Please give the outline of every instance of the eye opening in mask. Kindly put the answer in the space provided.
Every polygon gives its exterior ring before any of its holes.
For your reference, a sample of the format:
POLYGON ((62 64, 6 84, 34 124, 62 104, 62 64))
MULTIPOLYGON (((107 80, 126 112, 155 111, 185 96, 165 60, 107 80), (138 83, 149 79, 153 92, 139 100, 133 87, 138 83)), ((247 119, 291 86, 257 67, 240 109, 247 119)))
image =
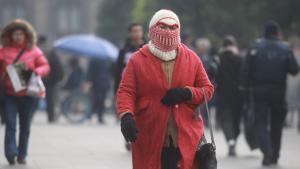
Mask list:
POLYGON ((166 30, 175 30, 179 27, 178 26, 177 24, 169 25, 166 24, 162 22, 159 22, 155 25, 159 26, 159 28, 166 30))

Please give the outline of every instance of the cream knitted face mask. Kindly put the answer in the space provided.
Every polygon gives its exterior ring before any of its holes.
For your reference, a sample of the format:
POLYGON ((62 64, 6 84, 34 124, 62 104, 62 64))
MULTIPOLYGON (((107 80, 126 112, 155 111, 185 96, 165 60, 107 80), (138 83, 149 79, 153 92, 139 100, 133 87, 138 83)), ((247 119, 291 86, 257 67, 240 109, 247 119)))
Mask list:
POLYGON ((158 58, 164 61, 170 61, 175 59, 177 55, 177 51, 175 49, 167 52, 162 51, 156 48, 154 44, 150 41, 149 44, 149 48, 150 52, 158 58))

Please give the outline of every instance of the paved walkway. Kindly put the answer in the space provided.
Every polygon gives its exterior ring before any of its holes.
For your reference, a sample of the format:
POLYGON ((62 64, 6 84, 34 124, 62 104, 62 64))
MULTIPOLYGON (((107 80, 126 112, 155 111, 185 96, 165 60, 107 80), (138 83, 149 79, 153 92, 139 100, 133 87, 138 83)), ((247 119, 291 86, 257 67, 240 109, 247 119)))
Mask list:
MULTIPOLYGON (((6 161, 3 154, 3 149, 4 127, 0 125, 0 169, 131 169, 131 162, 130 153, 126 152, 123 139, 119 127, 115 120, 111 116, 107 116, 107 125, 100 125, 96 123, 96 119, 92 122, 87 122, 81 125, 72 125, 66 122, 62 119, 58 124, 50 125, 46 124, 46 116, 42 113, 38 113, 35 118, 32 129, 32 133, 29 152, 28 163, 26 166, 14 165, 16 166, 9 166, 6 161)), ((236 158, 230 158, 226 156, 227 152, 227 148, 223 136, 221 132, 216 132, 217 150, 219 164, 218 169, 261 169, 261 156, 259 151, 250 152, 245 143, 243 136, 240 137, 237 151, 239 156, 236 158)), ((282 157, 279 166, 272 168, 285 169, 300 169, 300 134, 294 129, 286 129, 284 133, 282 157)))

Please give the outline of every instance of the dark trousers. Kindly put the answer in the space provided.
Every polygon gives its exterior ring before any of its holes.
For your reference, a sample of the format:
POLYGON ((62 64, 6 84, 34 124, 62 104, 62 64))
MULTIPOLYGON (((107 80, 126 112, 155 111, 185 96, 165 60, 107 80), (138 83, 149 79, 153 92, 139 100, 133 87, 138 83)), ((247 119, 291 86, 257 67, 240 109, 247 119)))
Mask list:
POLYGON ((224 134, 227 141, 231 140, 235 140, 238 138, 240 131, 241 112, 241 109, 238 107, 241 105, 227 105, 219 108, 217 108, 221 110, 218 110, 218 115, 220 119, 219 121, 224 134))
POLYGON ((103 119, 104 108, 104 103, 106 98, 107 92, 107 90, 99 89, 93 89, 92 92, 93 90, 92 96, 93 108, 93 112, 95 112, 98 116, 99 121, 102 121, 103 119))
POLYGON ((239 92, 230 92, 223 94, 225 92, 220 92, 218 96, 217 105, 217 121, 219 122, 224 134, 227 141, 232 140, 236 140, 238 137, 240 133, 240 127, 242 108, 242 101, 239 92))
POLYGON ((47 87, 46 102, 47 106, 46 111, 47 109, 48 122, 54 122, 56 117, 55 110, 55 103, 57 99, 57 98, 55 87, 50 86, 52 87, 47 87))
POLYGON ((3 124, 5 123, 5 119, 4 108, 4 100, 0 100, 0 114, 1 122, 0 123, 3 124))
POLYGON ((261 150, 263 154, 271 157, 276 160, 278 159, 280 154, 281 140, 283 127, 287 112, 287 109, 285 100, 285 96, 284 92, 278 92, 274 91, 269 93, 258 92, 254 93, 254 104, 255 120, 255 124, 257 135, 258 143, 261 150))
POLYGON ((27 153, 30 130, 32 115, 34 107, 35 102, 35 98, 31 97, 23 96, 25 97, 6 96, 4 104, 5 104, 4 109, 4 111, 6 119, 5 142, 5 153, 6 157, 17 155, 20 157, 26 157, 27 153), (16 140, 16 135, 17 117, 17 113, 19 117, 19 124, 20 128, 19 137, 19 143, 17 147, 16 140))
POLYGON ((172 146, 170 147, 164 147, 162 151, 161 158, 161 168, 164 169, 179 169, 178 164, 181 159, 181 154, 179 150, 179 148, 176 148, 172 146))

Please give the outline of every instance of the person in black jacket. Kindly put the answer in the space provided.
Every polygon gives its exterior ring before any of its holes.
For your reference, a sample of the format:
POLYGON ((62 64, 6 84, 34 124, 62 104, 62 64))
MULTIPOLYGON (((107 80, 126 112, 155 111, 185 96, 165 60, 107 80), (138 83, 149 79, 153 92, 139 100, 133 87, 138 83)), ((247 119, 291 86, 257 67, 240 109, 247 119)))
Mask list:
POLYGON ((115 71, 115 81, 114 90, 116 94, 116 92, 119 86, 120 81, 122 76, 123 71, 129 59, 132 55, 135 52, 141 47, 145 44, 144 35, 144 33, 142 25, 138 23, 133 23, 129 25, 128 30, 128 38, 126 38, 124 46, 122 49, 120 49, 118 58, 115 71))
POLYGON ((240 132, 240 124, 242 104, 241 99, 241 94, 239 90, 240 76, 241 67, 242 63, 242 58, 239 53, 235 38, 231 36, 228 36, 224 38, 223 46, 220 50, 219 57, 219 62, 218 71, 216 79, 218 85, 217 109, 218 119, 225 135, 225 137, 229 147, 229 151, 228 156, 236 156, 235 148, 237 139, 240 132))
MULTIPOLYGON (((143 26, 141 24, 137 23, 131 23, 128 28, 128 36, 125 41, 124 47, 120 49, 118 58, 115 70, 115 75, 114 92, 116 93, 119 87, 120 82, 122 77, 122 74, 129 60, 133 53, 140 49, 145 43, 143 26)), ((129 143, 126 143, 126 149, 130 151, 131 147, 129 143)))
POLYGON ((246 63, 244 73, 245 80, 244 82, 248 89, 251 88, 254 101, 255 123, 259 147, 261 150, 264 156, 262 164, 266 166, 273 164, 277 164, 280 153, 282 130, 287 111, 286 103, 285 99, 287 82, 287 74, 296 75, 299 70, 299 66, 291 49, 287 43, 280 40, 280 27, 275 21, 270 21, 265 24, 264 38, 257 40, 253 47, 250 49, 246 58, 246 63), (270 131, 268 130, 269 122, 270 118, 270 131))
POLYGON ((103 116, 105 108, 105 100, 108 92, 110 88, 110 82, 109 73, 110 61, 105 59, 91 59, 89 65, 87 73, 87 80, 91 85, 91 89, 92 91, 91 96, 93 104, 93 112, 97 114, 98 116, 98 121, 100 124, 104 124, 105 122, 103 118, 103 116))
POLYGON ((60 60, 55 49, 48 50, 46 46, 47 38, 46 36, 42 35, 41 34, 38 38, 38 44, 43 51, 48 60, 49 64, 51 68, 49 76, 44 79, 44 81, 47 93, 46 96, 46 102, 47 106, 46 110, 48 118, 48 123, 52 123, 56 121, 58 116, 56 111, 55 110, 58 87, 58 84, 63 78, 64 73, 61 61, 60 60))

